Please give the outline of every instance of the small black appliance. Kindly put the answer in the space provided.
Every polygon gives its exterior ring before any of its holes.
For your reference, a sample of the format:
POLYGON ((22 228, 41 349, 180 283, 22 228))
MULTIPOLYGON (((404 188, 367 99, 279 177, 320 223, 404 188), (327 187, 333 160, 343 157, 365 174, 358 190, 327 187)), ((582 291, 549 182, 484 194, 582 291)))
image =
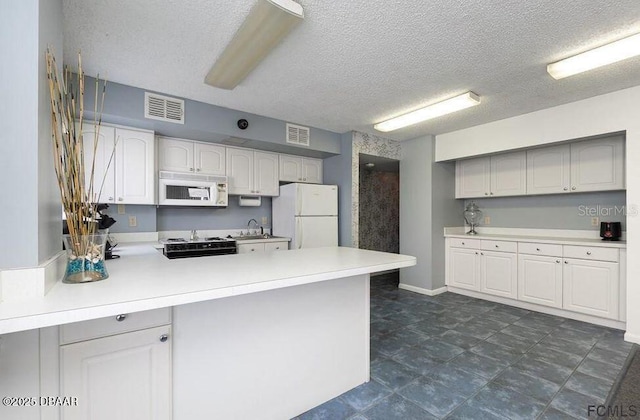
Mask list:
POLYGON ((621 222, 601 222, 600 229, 600 236, 603 240, 616 241, 620 239, 622 231, 621 228, 621 222))

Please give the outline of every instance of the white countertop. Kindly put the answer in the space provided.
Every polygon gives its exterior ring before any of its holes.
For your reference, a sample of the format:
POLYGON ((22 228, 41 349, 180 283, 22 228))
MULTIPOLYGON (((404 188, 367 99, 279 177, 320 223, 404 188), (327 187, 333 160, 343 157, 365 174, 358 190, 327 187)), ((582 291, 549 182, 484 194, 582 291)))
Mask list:
POLYGON ((233 296, 411 266, 416 265, 416 257, 341 247, 330 247, 260 253, 226 255, 169 260, 150 243, 131 243, 119 245, 116 252, 122 258, 107 261, 108 280, 84 284, 57 284, 43 297, 20 302, 0 302, 0 334, 50 326, 134 312, 233 296))
MULTIPOLYGON (((598 237, 584 237, 545 235, 543 230, 530 234, 516 234, 494 233, 479 233, 475 235, 469 235, 465 233, 462 228, 445 228, 444 236, 448 237, 469 239, 502 240, 506 241, 529 242, 555 244, 585 246, 593 246, 613 248, 626 248, 626 240, 612 241, 605 241, 598 237)), ((515 228, 513 232, 519 232, 515 228)))

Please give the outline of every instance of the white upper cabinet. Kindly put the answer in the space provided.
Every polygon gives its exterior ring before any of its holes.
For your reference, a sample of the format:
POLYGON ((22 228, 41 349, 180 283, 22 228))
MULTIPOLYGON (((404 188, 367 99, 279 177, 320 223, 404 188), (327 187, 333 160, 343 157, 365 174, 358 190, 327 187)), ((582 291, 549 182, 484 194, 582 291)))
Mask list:
POLYGON ((488 196, 490 191, 490 157, 481 157, 470 159, 456 161, 456 198, 470 198, 488 196))
POLYGON ((254 185, 255 189, 259 195, 268 196, 275 196, 279 195, 279 181, 278 174, 279 158, 278 154, 273 153, 261 152, 256 151, 254 154, 254 185))
POLYGON ((621 137, 610 138, 580 142, 571 144, 571 192, 610 190, 625 189, 624 174, 624 143, 621 137))
POLYGON ((526 151, 491 156, 490 161, 490 188, 489 195, 494 196, 501 196, 524 195, 526 192, 526 151))
POLYGON ((526 151, 499 154, 488 157, 480 157, 456 161, 456 198, 474 198, 490 196, 508 196, 569 193, 610 190, 620 190, 625 188, 624 169, 624 138, 619 136, 583 141, 560 145, 533 149, 526 151))
POLYGON ((557 146, 540 148, 527 151, 527 194, 546 194, 563 193, 569 191, 570 185, 570 144, 557 146))
POLYGON ((316 183, 321 184, 323 179, 322 164, 322 159, 306 158, 297 156, 285 155, 281 154, 279 162, 280 166, 279 175, 279 181, 316 183))
POLYGON ((158 160, 159 164, 159 170, 179 172, 195 172, 208 175, 225 175, 226 167, 225 147, 220 145, 210 144, 178 139, 159 137, 159 156, 158 160))
POLYGON ((225 148, 226 147, 212 144, 199 143, 195 142, 194 145, 194 159, 196 171, 197 172, 208 175, 225 175, 226 171, 226 161, 225 148))
POLYGON ((155 160, 154 137, 153 133, 117 128, 116 133, 115 180, 116 203, 137 204, 155 204, 155 160))
POLYGON ((155 204, 156 197, 155 184, 155 146, 153 132, 103 126, 100 127, 97 145, 95 141, 95 126, 85 124, 83 128, 83 143, 85 154, 85 178, 88 182, 91 177, 91 164, 95 149, 95 166, 93 170, 94 187, 94 195, 96 202, 124 204, 155 204))
POLYGON ((278 154, 265 152, 255 151, 248 149, 227 148, 226 154, 227 166, 227 174, 229 185, 229 194, 240 195, 249 195, 276 196, 279 194, 278 169, 278 154))

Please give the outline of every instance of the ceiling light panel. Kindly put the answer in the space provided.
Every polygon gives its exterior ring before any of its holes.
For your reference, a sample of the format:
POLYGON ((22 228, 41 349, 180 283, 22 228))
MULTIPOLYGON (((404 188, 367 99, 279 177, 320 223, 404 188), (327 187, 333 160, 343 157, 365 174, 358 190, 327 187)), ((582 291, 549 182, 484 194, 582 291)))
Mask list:
POLYGON ((382 132, 388 132, 409 126, 421 122, 464 109, 480 104, 480 97, 476 94, 472 92, 465 92, 467 93, 428 106, 374 125, 375 129, 382 132))
POLYGON ((587 71, 592 69, 610 64, 640 55, 640 33, 632 36, 619 40, 551 64, 547 65, 547 72, 555 79, 560 79, 587 71))
POLYGON ((289 32, 303 20, 304 16, 302 6, 291 0, 258 0, 252 8, 244 22, 208 73, 205 78, 205 84, 224 89, 233 89, 247 76, 289 32))

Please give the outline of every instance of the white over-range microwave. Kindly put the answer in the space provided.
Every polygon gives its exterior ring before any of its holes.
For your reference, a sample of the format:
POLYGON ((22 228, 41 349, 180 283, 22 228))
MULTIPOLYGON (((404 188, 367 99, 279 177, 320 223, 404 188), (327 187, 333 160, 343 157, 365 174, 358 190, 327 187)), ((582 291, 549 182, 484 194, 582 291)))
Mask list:
POLYGON ((159 205, 200 206, 209 206, 226 207, 228 204, 228 188, 227 177, 223 176, 214 176, 176 172, 159 171, 159 205))

